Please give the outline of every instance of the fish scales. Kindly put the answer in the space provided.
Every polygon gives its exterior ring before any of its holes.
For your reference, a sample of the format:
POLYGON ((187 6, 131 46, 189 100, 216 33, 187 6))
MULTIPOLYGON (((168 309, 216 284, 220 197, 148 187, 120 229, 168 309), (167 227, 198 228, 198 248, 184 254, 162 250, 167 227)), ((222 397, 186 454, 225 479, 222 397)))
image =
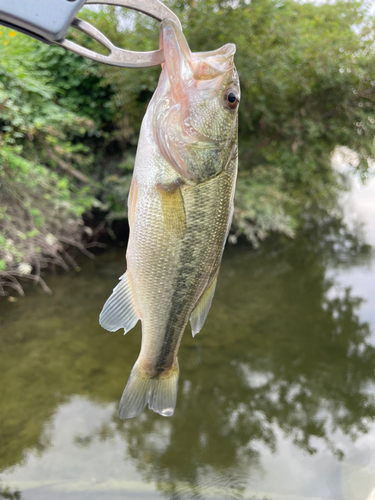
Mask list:
MULTIPOLYGON (((158 191, 153 180, 151 189, 146 188, 143 195, 139 193, 139 201, 134 221, 134 238, 129 242, 128 253, 128 268, 131 272, 136 304, 143 304, 138 307, 139 314, 142 319, 143 335, 141 358, 147 361, 148 366, 160 368, 161 353, 171 352, 175 355, 184 328, 189 318, 192 309, 216 268, 221 255, 225 239, 232 202, 235 177, 235 165, 231 162, 230 168, 212 179, 192 187, 188 187, 182 191, 185 209, 187 226, 186 233, 183 238, 179 238, 170 233, 164 224, 158 191), (150 226, 155 230, 149 231, 150 226)), ((140 174, 146 169, 144 184, 151 174, 146 162, 140 174)), ((160 179, 160 168, 154 168, 155 175, 160 179)), ((161 161, 157 152, 154 165, 161 161)), ((138 148, 142 156, 143 143, 138 148)))
POLYGON ((101 325, 113 331, 122 326, 127 332, 139 318, 142 323, 142 341, 140 354, 131 374, 120 403, 120 418, 135 417, 146 406, 165 416, 172 415, 176 403, 178 374, 177 353, 186 326, 190 318, 193 336, 201 329, 211 304, 223 250, 233 211, 234 190, 237 172, 237 110, 239 99, 239 84, 233 61, 235 47, 230 44, 209 53, 192 54, 183 35, 173 21, 163 21, 161 41, 166 60, 157 89, 143 119, 128 205, 130 232, 127 254, 127 272, 103 308, 100 319, 101 325))
MULTIPOLYGON (((156 358, 155 367, 156 376, 175 362, 179 345, 186 325, 190 317, 193 307, 208 284, 211 280, 220 260, 227 229, 230 210, 228 191, 233 185, 229 175, 225 172, 195 188, 187 189, 183 195, 188 225, 186 234, 182 242, 180 252, 177 259, 176 277, 172 285, 173 293, 168 309, 164 313, 168 318, 164 331, 160 331, 160 337, 156 341, 156 345, 148 345, 149 350, 141 353, 146 359, 150 359, 154 354, 156 358)), ((147 337, 147 328, 144 333, 147 337)))

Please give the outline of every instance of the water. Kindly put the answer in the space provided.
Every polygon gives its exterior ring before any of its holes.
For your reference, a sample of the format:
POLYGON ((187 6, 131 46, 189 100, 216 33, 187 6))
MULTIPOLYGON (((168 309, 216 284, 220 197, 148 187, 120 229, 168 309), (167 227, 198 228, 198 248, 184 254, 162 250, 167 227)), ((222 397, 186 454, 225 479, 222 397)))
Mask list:
MULTIPOLYGON (((181 374, 176 412, 172 418, 164 418, 147 410, 135 420, 119 421, 116 408, 140 347, 140 326, 127 334, 105 332, 98 324, 98 313, 124 269, 123 249, 110 249, 92 261, 83 261, 81 270, 47 277, 47 282, 54 293, 50 296, 30 287, 26 297, 13 302, 0 300, 0 497, 25 500, 184 499, 319 499, 366 500, 375 487, 375 271, 372 250, 346 229, 339 219, 306 217, 304 231, 293 241, 270 241, 257 253, 242 245, 226 249, 213 306, 203 330, 193 340, 188 330, 185 334, 179 356, 181 374)), ((375 199, 375 182, 365 188, 355 185, 346 203, 353 227, 359 226, 352 214, 359 212, 369 192, 375 199)), ((375 226, 367 208, 362 214, 368 240, 375 245, 375 226)))

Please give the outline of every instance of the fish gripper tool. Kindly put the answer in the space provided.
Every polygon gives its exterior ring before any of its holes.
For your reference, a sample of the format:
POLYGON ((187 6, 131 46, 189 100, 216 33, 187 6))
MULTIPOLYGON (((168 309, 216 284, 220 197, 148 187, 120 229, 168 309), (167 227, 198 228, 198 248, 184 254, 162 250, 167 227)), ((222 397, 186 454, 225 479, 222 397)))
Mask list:
POLYGON ((122 7, 137 11, 147 15, 159 21, 168 18, 172 19, 181 27, 180 19, 168 7, 158 0, 26 0, 11 2, 7 0, 0 0, 0 24, 21 32, 47 44, 56 44, 81 56, 103 64, 121 67, 138 68, 160 65, 164 60, 163 50, 139 52, 123 49, 116 46, 99 30, 88 22, 75 16, 84 5, 108 5, 122 7), (91 37, 108 50, 109 54, 103 55, 80 45, 65 37, 70 26, 91 37))

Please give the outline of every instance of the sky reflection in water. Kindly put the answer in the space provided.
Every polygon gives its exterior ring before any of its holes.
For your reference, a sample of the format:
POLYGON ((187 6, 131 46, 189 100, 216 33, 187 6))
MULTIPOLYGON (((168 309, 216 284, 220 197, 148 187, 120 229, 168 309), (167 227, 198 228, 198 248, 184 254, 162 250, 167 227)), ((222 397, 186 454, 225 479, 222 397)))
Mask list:
MULTIPOLYGON (((27 297, 14 303, 0 302, 1 329, 0 342, 0 488, 20 491, 23 500, 66 499, 142 499, 307 498, 365 500, 375 486, 375 403, 374 399, 375 327, 375 284, 371 252, 345 230, 339 219, 321 219, 319 224, 311 217, 306 219, 305 230, 294 242, 269 242, 259 254, 242 247, 230 247, 226 250, 213 307, 202 332, 194 340, 187 330, 179 354, 181 372, 176 414, 168 420, 147 410, 138 418, 123 422, 117 418, 117 405, 129 373, 138 354, 140 342, 140 326, 126 336, 101 330, 97 322, 98 313, 123 270, 123 250, 111 250, 83 265, 82 272, 50 277, 48 283, 55 293, 48 297, 39 290, 30 291, 27 297)), ((366 187, 375 197, 375 182, 366 187)), ((363 188, 358 188, 358 199, 365 199, 363 188)), ((367 230, 370 240, 374 234, 372 225, 367 230)))

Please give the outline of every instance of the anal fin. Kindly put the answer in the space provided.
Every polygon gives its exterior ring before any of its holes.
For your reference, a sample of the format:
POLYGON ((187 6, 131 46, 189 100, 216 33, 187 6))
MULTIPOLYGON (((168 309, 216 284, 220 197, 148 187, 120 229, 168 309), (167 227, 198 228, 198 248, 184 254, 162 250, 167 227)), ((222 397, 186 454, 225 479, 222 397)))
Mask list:
POLYGON ((133 300, 131 288, 127 271, 120 279, 120 281, 114 289, 111 295, 106 302, 99 317, 99 322, 101 326, 109 331, 116 331, 123 327, 126 333, 135 326, 139 319, 139 317, 135 310, 133 300))
POLYGON ((211 306, 213 298, 215 291, 217 281, 218 271, 217 271, 214 276, 210 283, 198 301, 190 317, 190 321, 192 330, 193 337, 200 331, 204 324, 211 306))

